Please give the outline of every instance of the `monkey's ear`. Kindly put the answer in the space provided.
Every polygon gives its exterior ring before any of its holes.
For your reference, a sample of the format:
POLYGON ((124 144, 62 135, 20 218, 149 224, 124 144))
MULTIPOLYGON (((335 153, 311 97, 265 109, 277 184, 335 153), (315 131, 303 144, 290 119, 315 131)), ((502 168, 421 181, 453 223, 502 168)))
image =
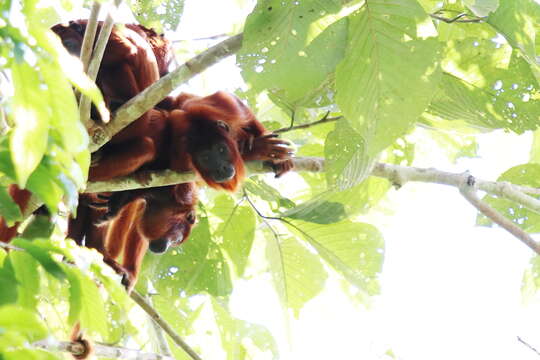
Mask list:
POLYGON ((197 201, 197 191, 195 183, 184 183, 182 184, 178 184, 174 186, 173 190, 173 194, 177 203, 183 205, 189 206, 194 205, 197 201))

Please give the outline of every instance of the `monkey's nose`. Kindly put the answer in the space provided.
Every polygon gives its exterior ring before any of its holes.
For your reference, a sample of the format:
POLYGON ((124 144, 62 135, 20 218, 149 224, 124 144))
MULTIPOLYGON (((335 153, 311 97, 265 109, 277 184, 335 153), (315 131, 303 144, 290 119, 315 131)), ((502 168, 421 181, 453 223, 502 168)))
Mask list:
POLYGON ((150 251, 157 254, 161 254, 167 251, 167 250, 169 246, 169 241, 166 239, 158 239, 150 242, 149 247, 150 251))

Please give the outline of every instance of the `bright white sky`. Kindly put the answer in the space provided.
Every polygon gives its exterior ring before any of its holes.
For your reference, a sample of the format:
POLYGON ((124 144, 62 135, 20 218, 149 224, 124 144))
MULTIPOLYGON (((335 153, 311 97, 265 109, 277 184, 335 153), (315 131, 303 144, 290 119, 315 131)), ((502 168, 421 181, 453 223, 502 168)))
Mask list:
MULTIPOLYGON (((317 360, 340 359, 392 359, 384 354, 391 348, 398 359, 409 360, 479 360, 538 359, 538 355, 517 341, 518 335, 540 350, 538 331, 540 308, 538 303, 523 305, 520 290, 523 271, 532 255, 531 251, 503 230, 474 227, 476 212, 459 194, 457 190, 438 185, 409 184, 398 191, 393 190, 378 212, 366 219, 378 226, 385 236, 386 256, 382 280, 382 295, 374 299, 374 306, 369 311, 354 305, 341 290, 339 280, 335 277, 329 281, 326 291, 308 304, 302 312, 299 321, 292 321, 289 342, 275 293, 264 278, 259 282, 241 282, 235 289, 232 306, 236 316, 268 327, 280 344, 281 359, 304 359, 317 360)), ((493 180, 503 171, 514 165, 527 162, 531 136, 518 136, 500 132, 482 136, 479 159, 469 159, 452 164, 433 146, 420 149, 415 165, 457 172, 468 170, 480 179, 493 180)), ((230 32, 233 25, 241 22, 254 2, 229 0, 187 0, 180 30, 171 36, 181 39, 192 39, 230 32)), ((220 89, 233 90, 242 84, 235 63, 231 58, 191 81, 188 87, 190 92, 204 94, 220 89)))

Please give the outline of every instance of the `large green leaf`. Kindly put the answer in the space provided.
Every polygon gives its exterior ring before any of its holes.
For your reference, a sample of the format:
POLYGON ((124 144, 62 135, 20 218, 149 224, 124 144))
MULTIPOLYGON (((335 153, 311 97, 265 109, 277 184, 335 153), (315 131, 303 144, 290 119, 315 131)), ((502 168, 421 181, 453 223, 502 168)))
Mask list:
POLYGON ((487 22, 493 26, 497 31, 503 34, 512 47, 520 49, 522 53, 530 64, 538 67, 540 62, 536 59, 535 44, 536 33, 540 22, 540 13, 539 4, 532 0, 499 0, 500 4, 497 10, 488 17, 487 22))
POLYGON ((291 223, 293 229, 307 241, 323 259, 352 284, 370 295, 377 294, 379 290, 378 276, 381 271, 384 257, 384 242, 381 234, 374 226, 363 223, 354 223, 347 220, 339 223, 328 225, 322 225, 297 221, 291 223))
MULTIPOLYGON (((365 140, 364 158, 371 159, 405 133, 417 119, 430 102, 439 79, 439 44, 435 38, 436 32, 430 19, 419 4, 414 0, 366 0, 365 4, 350 17, 348 46, 345 58, 338 66, 336 76, 337 103, 352 126, 365 140)), ((359 167, 355 172, 367 174, 365 169, 370 166, 370 161, 358 161, 359 167)))
POLYGON ((248 360, 253 358, 250 356, 249 348, 246 344, 248 339, 263 352, 272 352, 272 359, 277 359, 278 355, 277 344, 268 329, 263 326, 237 319, 230 315, 230 311, 214 299, 212 299, 212 308, 214 312, 216 321, 220 331, 222 346, 225 350, 227 354, 227 359, 232 360, 248 360))
POLYGON ((251 207, 234 203, 230 197, 223 195, 215 200, 215 208, 220 208, 220 212, 224 213, 223 223, 221 223, 216 234, 223 236, 222 247, 227 253, 235 265, 236 271, 239 276, 243 274, 247 263, 248 257, 250 253, 255 235, 255 230, 256 222, 255 215, 251 207))
POLYGON ((313 298, 322 291, 327 275, 319 257, 293 237, 276 237, 272 240, 268 239, 266 252, 274 285, 283 305, 291 309, 296 317, 298 317, 300 310, 306 302, 313 298))
POLYGON ((540 92, 538 84, 526 61, 507 45, 498 45, 492 41, 473 38, 447 42, 447 55, 442 66, 446 71, 428 111, 434 115, 447 120, 463 120, 472 125, 490 129, 501 128, 508 128, 518 133, 535 128, 539 125, 538 114, 540 92))
POLYGON ((70 286, 70 304, 69 321, 72 325, 76 321, 80 321, 81 327, 86 330, 99 333, 105 339, 108 331, 107 321, 107 317, 104 310, 104 305, 102 297, 94 281, 84 274, 77 268, 69 268, 67 272, 70 286))
POLYGON ((39 164, 45 152, 48 138, 49 116, 48 95, 41 85, 39 70, 25 62, 21 62, 15 61, 11 68, 14 87, 13 110, 10 117, 15 125, 10 137, 10 150, 17 178, 15 179, 20 186, 24 187, 29 176, 36 168, 39 164))
POLYGON ((149 261, 151 266, 146 266, 144 276, 156 280, 155 285, 159 292, 167 294, 181 290, 183 294, 191 295, 206 292, 214 296, 225 296, 230 294, 232 287, 229 266, 221 250, 213 241, 209 226, 208 217, 203 217, 193 230, 188 240, 177 248, 169 250, 166 254, 158 255, 147 254, 145 261, 149 261))
POLYGON ((18 289, 18 304, 30 310, 36 309, 38 301, 37 296, 40 289, 40 279, 38 269, 38 262, 30 255, 21 251, 16 251, 10 254, 9 259, 14 271, 15 276, 18 282, 17 291, 18 289))
MULTIPOLYGON (((42 265, 45 270, 56 278, 60 280, 64 279, 67 276, 64 270, 51 255, 51 247, 46 245, 41 241, 35 240, 31 242, 27 240, 19 238, 15 238, 12 242, 15 246, 22 248, 42 265)), ((59 250, 58 253, 62 253, 59 250)))
POLYGON ((340 191, 326 191, 315 196, 311 199, 293 208, 282 213, 282 216, 290 218, 318 224, 328 224, 335 223, 350 217, 356 214, 365 212, 380 201, 390 187, 390 183, 385 179, 373 177, 369 177, 360 184, 346 190, 340 191))
POLYGON ((6 306, 0 307, 0 328, 7 329, 10 331, 18 332, 22 334, 31 342, 45 338, 48 334, 47 329, 35 311, 31 311, 15 305, 10 305, 6 306))
POLYGON ((337 122, 334 130, 328 134, 325 144, 325 166, 327 183, 330 187, 335 186, 340 190, 345 190, 363 181, 369 175, 374 159, 369 157, 366 152, 366 144, 363 136, 357 132, 345 120, 337 122))
POLYGON ((184 5, 184 0, 129 0, 130 7, 138 22, 159 32, 164 30, 175 31, 177 28, 183 13, 184 5))
POLYGON ((242 50, 238 54, 243 76, 256 92, 268 90, 275 98, 279 98, 278 103, 285 103, 291 108, 313 98, 324 84, 330 74, 334 72, 336 64, 341 60, 345 48, 347 25, 346 19, 339 21, 337 13, 341 9, 339 1, 333 0, 321 1, 309 0, 286 3, 280 0, 267 0, 259 2, 246 22, 242 50))

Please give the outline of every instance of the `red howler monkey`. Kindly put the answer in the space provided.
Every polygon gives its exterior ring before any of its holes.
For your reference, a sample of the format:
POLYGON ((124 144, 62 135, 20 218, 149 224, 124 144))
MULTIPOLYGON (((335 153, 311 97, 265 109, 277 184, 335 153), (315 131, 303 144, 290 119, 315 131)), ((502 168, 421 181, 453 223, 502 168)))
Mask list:
POLYGON ((104 203, 98 194, 81 194, 76 219, 70 219, 68 229, 68 236, 74 239, 77 243, 82 244, 85 240, 85 246, 95 248, 103 254, 105 262, 123 276, 123 284, 130 290, 136 282, 143 258, 147 249, 154 253, 163 253, 171 246, 177 246, 188 238, 196 219, 194 210, 197 200, 195 184, 190 183, 171 186, 116 192, 104 203))
MULTIPOLYGON (((99 70, 96 82, 103 94, 105 102, 109 110, 113 111, 146 88, 168 72, 168 67, 172 57, 170 42, 150 29, 138 24, 128 24, 124 26, 116 26, 112 29, 99 70)), ((82 43, 87 24, 87 20, 70 21, 68 25, 57 24, 51 28, 61 39, 63 44, 70 53, 76 56, 80 55, 82 43)), ((103 22, 98 22, 98 33, 101 29, 103 22)))
MULTIPOLYGON (((125 129, 113 137, 101 151, 97 166, 90 167, 89 181, 101 181, 131 174, 143 167, 150 169, 170 168, 177 171, 195 170, 209 185, 215 188, 234 191, 245 175, 243 160, 267 160, 272 162, 278 176, 289 170, 292 166, 289 156, 290 150, 284 146, 289 144, 269 134, 248 108, 234 96, 221 91, 203 98, 185 94, 165 99, 158 105, 164 109, 151 109, 125 129)), ((164 74, 171 57, 170 46, 164 38, 145 28, 130 24, 125 29, 114 29, 109 40, 97 80, 109 107, 114 110, 114 104, 121 104, 157 80, 156 69, 159 64, 159 73, 164 74)), ((56 25, 53 29, 61 38, 68 51, 79 54, 87 20, 70 21, 69 26, 56 25)))
POLYGON ((146 117, 139 119, 116 135, 104 149, 98 164, 90 169, 89 180, 94 181, 102 181, 130 174, 142 167, 153 169, 161 169, 168 168, 179 172, 192 170, 197 172, 209 186, 234 192, 245 175, 244 161, 254 160, 271 161, 278 176, 292 168, 291 153, 288 142, 277 138, 274 134, 268 132, 249 109, 234 95, 221 91, 206 97, 183 94, 174 99, 174 108, 171 112, 163 109, 153 109, 148 112, 146 117))

